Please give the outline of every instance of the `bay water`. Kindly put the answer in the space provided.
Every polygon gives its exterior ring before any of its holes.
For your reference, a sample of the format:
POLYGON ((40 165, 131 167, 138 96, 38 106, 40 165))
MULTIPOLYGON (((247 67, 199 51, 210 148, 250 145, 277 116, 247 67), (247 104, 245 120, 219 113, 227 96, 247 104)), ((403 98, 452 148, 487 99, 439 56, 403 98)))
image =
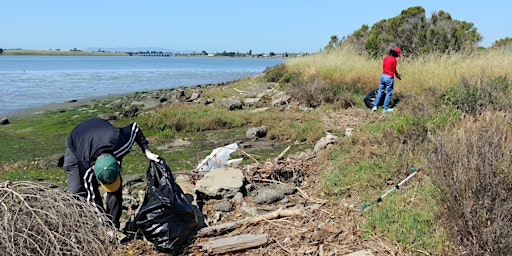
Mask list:
POLYGON ((111 95, 174 88, 184 86, 189 86, 227 82, 241 78, 262 73, 266 68, 271 67, 283 62, 283 58, 235 58, 213 57, 154 57, 132 56, 7 56, 0 56, 0 118, 32 108, 41 107, 45 105, 62 103, 72 100, 82 100, 111 95))

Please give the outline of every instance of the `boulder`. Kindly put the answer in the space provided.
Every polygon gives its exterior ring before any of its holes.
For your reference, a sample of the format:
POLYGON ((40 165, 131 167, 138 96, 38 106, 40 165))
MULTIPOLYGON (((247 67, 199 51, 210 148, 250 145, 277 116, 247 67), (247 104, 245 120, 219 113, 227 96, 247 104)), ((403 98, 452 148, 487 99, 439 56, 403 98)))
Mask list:
POLYGON ((234 197, 237 193, 241 191, 244 186, 245 181, 245 177, 241 169, 230 167, 224 167, 222 168, 214 169, 205 174, 200 180, 198 180, 195 186, 195 192, 198 197, 215 198, 230 198, 234 197))

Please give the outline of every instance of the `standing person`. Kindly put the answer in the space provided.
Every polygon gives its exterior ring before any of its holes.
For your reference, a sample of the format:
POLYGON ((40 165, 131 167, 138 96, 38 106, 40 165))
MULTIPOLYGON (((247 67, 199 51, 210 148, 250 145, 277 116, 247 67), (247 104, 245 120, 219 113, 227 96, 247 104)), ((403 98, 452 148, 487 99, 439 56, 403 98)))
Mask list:
POLYGON ((122 184, 121 169, 123 157, 128 154, 134 142, 138 144, 147 158, 154 161, 159 161, 159 156, 151 152, 149 148, 149 142, 143 133, 141 128, 135 122, 122 128, 115 127, 106 120, 98 118, 92 118, 81 123, 74 128, 66 139, 66 150, 63 167, 66 173, 70 191, 85 198, 99 209, 107 213, 115 226, 119 229, 119 222, 122 211, 122 184), (106 201, 106 210, 103 206, 103 202, 98 188, 99 184, 107 192, 106 201))
POLYGON ((388 90, 386 92, 384 103, 384 113, 391 112, 395 109, 389 107, 390 102, 393 91, 394 85, 394 79, 395 75, 400 81, 401 79, 400 75, 396 68, 397 64, 397 60, 396 58, 401 56, 401 49, 397 47, 392 48, 389 53, 383 60, 383 70, 382 74, 380 78, 380 84, 377 95, 374 101, 374 106, 373 104, 372 112, 376 111, 384 90, 388 90))

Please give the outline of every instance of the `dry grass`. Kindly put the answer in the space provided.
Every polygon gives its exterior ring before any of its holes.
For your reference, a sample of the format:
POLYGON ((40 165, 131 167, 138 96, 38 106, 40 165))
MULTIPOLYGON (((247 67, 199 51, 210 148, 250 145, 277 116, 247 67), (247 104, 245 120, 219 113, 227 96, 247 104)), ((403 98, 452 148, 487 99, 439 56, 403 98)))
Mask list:
MULTIPOLYGON (((472 54, 466 53, 458 53, 443 55, 432 54, 414 58, 399 58, 397 69, 402 75, 402 81, 396 80, 396 92, 419 94, 428 89, 434 87, 446 88, 457 84, 462 77, 469 77, 480 76, 487 77, 506 76, 512 73, 512 50, 483 50, 472 54)), ((318 77, 332 84, 349 85, 364 92, 374 89, 378 86, 382 62, 381 58, 377 59, 371 59, 348 47, 328 53, 324 52, 304 57, 288 60, 286 64, 290 71, 297 71, 308 77, 318 77)))

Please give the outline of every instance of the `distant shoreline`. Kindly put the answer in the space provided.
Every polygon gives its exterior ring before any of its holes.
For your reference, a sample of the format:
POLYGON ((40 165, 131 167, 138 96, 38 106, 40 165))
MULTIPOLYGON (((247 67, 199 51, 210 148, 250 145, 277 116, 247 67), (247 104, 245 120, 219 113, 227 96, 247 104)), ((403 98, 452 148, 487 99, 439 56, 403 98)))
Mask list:
POLYGON ((136 52, 122 52, 90 51, 72 50, 68 51, 54 50, 4 50, 0 54, 1 57, 2 55, 9 56, 139 56, 162 57, 203 57, 236 58, 285 58, 293 56, 298 56, 303 54, 295 54, 291 53, 281 54, 276 54, 272 53, 266 54, 247 54, 230 52, 229 54, 225 52, 212 54, 204 53, 190 53, 168 52, 156 52, 150 51, 146 52, 142 51, 136 52))
POLYGON ((29 56, 33 55, 38 56, 130 56, 129 54, 122 52, 116 52, 118 53, 110 52, 93 52, 73 51, 69 51, 47 50, 4 50, 1 55, 12 56, 29 56))

